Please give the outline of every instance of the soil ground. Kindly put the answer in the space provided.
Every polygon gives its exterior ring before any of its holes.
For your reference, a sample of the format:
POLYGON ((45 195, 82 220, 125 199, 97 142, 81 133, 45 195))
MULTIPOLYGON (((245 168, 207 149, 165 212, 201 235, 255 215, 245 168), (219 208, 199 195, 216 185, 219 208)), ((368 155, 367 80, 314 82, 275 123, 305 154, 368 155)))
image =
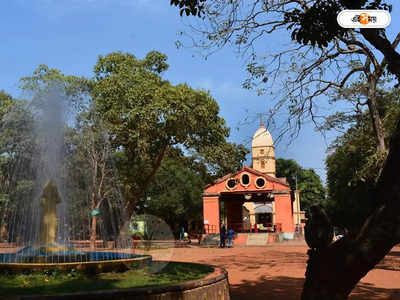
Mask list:
MULTIPOLYGON (((197 262, 220 266, 228 270, 232 300, 247 299, 259 300, 264 299, 275 300, 280 299, 289 300, 300 299, 306 266, 307 254, 306 256, 307 247, 303 241, 278 243, 269 246, 259 247, 209 248, 205 248, 194 246, 187 248, 174 248, 171 260, 187 262, 197 262)), ((371 271, 364 277, 350 296, 350 300, 369 299, 391 299, 400 300, 400 246, 396 246, 392 251, 375 269, 371 271)))

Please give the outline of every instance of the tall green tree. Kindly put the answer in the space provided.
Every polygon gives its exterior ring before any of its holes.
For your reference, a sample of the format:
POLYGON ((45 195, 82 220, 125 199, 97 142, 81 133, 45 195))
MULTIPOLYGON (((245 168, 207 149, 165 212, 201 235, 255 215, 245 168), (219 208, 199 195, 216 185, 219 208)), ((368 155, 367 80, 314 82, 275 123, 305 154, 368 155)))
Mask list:
POLYGON ((7 232, 11 230, 14 225, 10 223, 11 215, 16 216, 22 199, 26 199, 27 195, 33 190, 32 183, 34 168, 32 164, 32 160, 35 154, 35 138, 32 131, 33 123, 33 116, 27 106, 27 102, 22 100, 15 99, 1 90, 0 93, 0 239, 7 239, 7 232))
POLYGON ((59 89, 66 97, 69 101, 71 106, 73 106, 78 111, 89 107, 90 101, 89 93, 91 89, 92 81, 89 79, 72 75, 65 75, 60 70, 51 68, 44 64, 40 64, 33 72, 31 76, 27 76, 20 79, 21 84, 20 88, 25 91, 31 92, 33 96, 32 103, 40 107, 43 96, 55 89, 59 89))
POLYGON ((215 179, 219 178, 229 173, 232 173, 240 170, 243 166, 245 158, 249 151, 244 145, 240 144, 232 143, 228 142, 224 142, 217 146, 211 144, 206 146, 202 149, 201 153, 197 152, 192 152, 190 156, 197 161, 205 165, 210 175, 215 179))
POLYGON ((155 215, 165 220, 176 232, 179 224, 184 220, 190 223, 194 223, 198 224, 202 222, 202 193, 205 185, 212 181, 212 177, 207 170, 207 166, 197 161, 191 157, 185 156, 181 150, 177 149, 171 149, 166 155, 155 177, 154 181, 146 192, 146 196, 136 203, 140 208, 136 211, 155 215))
POLYGON ((307 210, 311 205, 323 203, 325 202, 325 189, 320 178, 313 169, 305 169, 300 166, 297 162, 292 159, 284 159, 280 158, 276 160, 276 177, 285 177, 287 180, 292 190, 299 190, 300 194, 301 208, 303 210, 307 210))
POLYGON ((195 90, 185 84, 173 85, 160 77, 167 68, 166 55, 153 51, 148 53, 144 59, 138 59, 131 54, 116 52, 104 56, 100 56, 95 67, 95 81, 92 92, 92 96, 110 134, 114 146, 124 152, 120 159, 127 161, 122 167, 120 174, 126 188, 125 192, 126 208, 128 215, 132 215, 135 209, 137 201, 143 196, 153 180, 167 152, 173 147, 179 146, 189 151, 194 151, 206 158, 209 154, 216 163, 216 154, 227 155, 220 148, 230 151, 236 151, 237 147, 227 147, 227 139, 230 130, 225 126, 225 121, 218 115, 219 108, 216 102, 207 91, 195 90))
MULTIPOLYGON (((0 158, 0 217, 0 241, 7 238, 7 224, 6 219, 8 214, 9 196, 9 178, 7 170, 7 165, 9 161, 8 157, 4 156, 4 143, 5 141, 3 136, 2 143, 2 155, 0 158)), ((5 115, 9 112, 13 102, 11 95, 8 94, 3 91, 0 91, 0 112, 1 128, 5 129, 5 115)))
POLYGON ((118 195, 118 186, 116 183, 117 176, 114 164, 112 158, 112 151, 107 132, 103 126, 101 118, 92 106, 88 111, 82 112, 78 117, 71 139, 74 149, 72 158, 75 162, 75 168, 71 172, 79 172, 83 174, 83 179, 87 186, 91 222, 90 223, 90 232, 89 236, 90 246, 94 250, 98 229, 98 219, 103 202, 111 199, 118 195))

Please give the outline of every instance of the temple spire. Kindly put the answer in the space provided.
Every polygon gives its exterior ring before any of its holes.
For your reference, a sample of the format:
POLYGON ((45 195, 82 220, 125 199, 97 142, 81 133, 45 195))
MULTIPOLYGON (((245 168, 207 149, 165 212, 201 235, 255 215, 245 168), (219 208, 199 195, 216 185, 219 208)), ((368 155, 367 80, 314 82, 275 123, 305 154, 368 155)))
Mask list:
POLYGON ((259 113, 260 128, 255 132, 253 137, 252 144, 252 168, 258 171, 271 176, 276 177, 276 170, 275 153, 273 140, 271 135, 268 130, 264 127, 263 118, 263 114, 259 113))

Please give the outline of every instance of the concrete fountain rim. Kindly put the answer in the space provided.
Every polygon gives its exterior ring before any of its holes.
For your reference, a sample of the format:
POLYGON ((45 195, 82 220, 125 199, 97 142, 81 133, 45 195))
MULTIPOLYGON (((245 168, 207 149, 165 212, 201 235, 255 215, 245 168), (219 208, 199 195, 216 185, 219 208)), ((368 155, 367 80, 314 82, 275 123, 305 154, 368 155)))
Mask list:
MULTIPOLYGON (((223 299, 221 293, 225 293, 225 299, 229 300, 229 288, 228 273, 224 268, 214 265, 194 263, 189 263, 212 267, 214 271, 199 279, 186 281, 178 284, 153 286, 124 289, 113 289, 93 291, 83 292, 63 293, 51 295, 29 295, 0 298, 2 300, 35 300, 44 299, 51 300, 62 299, 66 300, 89 299, 108 299, 112 300, 127 299, 131 297, 136 297, 134 299, 158 299, 162 294, 166 300, 175 299, 174 295, 178 294, 183 295, 183 300, 188 299, 198 299, 198 297, 192 298, 191 293, 204 289, 211 291, 211 295, 218 294, 219 298, 214 299, 223 299), (184 297, 183 291, 189 294, 189 298, 184 297)), ((201 297, 201 299, 213 299, 201 297)), ((155 261, 159 263, 164 261, 155 261)), ((178 261, 169 261, 173 263, 178 261)))
POLYGON ((150 263, 152 259, 151 255, 147 255, 135 254, 135 257, 130 258, 105 260, 93 261, 71 262, 57 263, 45 263, 47 262, 39 263, 0 263, 0 270, 19 271, 29 270, 30 271, 41 271, 55 269, 59 270, 68 271, 74 269, 79 270, 83 270, 88 269, 92 267, 96 267, 100 270, 116 270, 121 267, 129 265, 133 262, 137 262, 143 264, 150 263))

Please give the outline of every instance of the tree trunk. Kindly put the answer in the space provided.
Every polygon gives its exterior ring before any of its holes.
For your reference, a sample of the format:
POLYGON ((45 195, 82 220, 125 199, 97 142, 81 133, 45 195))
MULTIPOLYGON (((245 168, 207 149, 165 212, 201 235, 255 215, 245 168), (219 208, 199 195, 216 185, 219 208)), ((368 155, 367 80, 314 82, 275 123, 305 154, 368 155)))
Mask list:
POLYGON ((378 110, 376 100, 376 91, 377 81, 375 77, 371 74, 368 79, 368 100, 367 100, 369 111, 370 117, 372 121, 373 128, 376 140, 378 153, 386 154, 386 148, 384 136, 384 131, 381 119, 378 110))
MULTIPOLYGON (((92 164, 93 171, 92 178, 92 188, 90 201, 91 205, 91 214, 96 208, 96 194, 95 189, 97 181, 98 169, 98 162, 93 155, 92 164)), ((95 247, 96 237, 97 230, 96 232, 97 219, 97 215, 92 215, 92 217, 90 229, 90 248, 92 251, 95 247)))
POLYGON ((6 205, 3 212, 1 220, 2 220, 0 224, 1 224, 0 229, 0 242, 6 242, 8 238, 8 227, 7 220, 8 210, 7 203, 6 205))
POLYGON ((91 224, 90 235, 90 249, 93 250, 94 250, 96 246, 96 242, 97 230, 96 231, 97 223, 97 216, 95 215, 96 216, 92 216, 91 224))
POLYGON ((377 185, 375 196, 376 209, 366 221, 357 235, 347 235, 325 249, 317 250, 310 250, 305 282, 301 299, 306 300, 324 299, 328 300, 346 299, 358 282, 363 277, 381 261, 400 240, 400 219, 399 215, 400 205, 400 174, 397 169, 400 164, 400 121, 391 140, 388 156, 377 185))
POLYGON ((128 219, 133 215, 136 205, 137 201, 144 195, 146 191, 149 186, 153 181, 157 172, 157 171, 161 165, 162 160, 164 157, 166 152, 167 152, 169 145, 167 142, 164 146, 161 150, 156 160, 153 165, 152 170, 141 189, 137 192, 132 197, 131 196, 126 194, 131 192, 130 191, 126 191, 125 195, 127 202, 125 205, 126 210, 128 219))
POLYGON ((383 54, 388 63, 388 69, 392 74, 396 76, 400 83, 400 55, 395 49, 397 45, 395 40, 394 44, 390 42, 387 38, 379 34, 380 29, 370 28, 360 29, 360 32, 366 40, 372 44, 373 46, 383 54))

